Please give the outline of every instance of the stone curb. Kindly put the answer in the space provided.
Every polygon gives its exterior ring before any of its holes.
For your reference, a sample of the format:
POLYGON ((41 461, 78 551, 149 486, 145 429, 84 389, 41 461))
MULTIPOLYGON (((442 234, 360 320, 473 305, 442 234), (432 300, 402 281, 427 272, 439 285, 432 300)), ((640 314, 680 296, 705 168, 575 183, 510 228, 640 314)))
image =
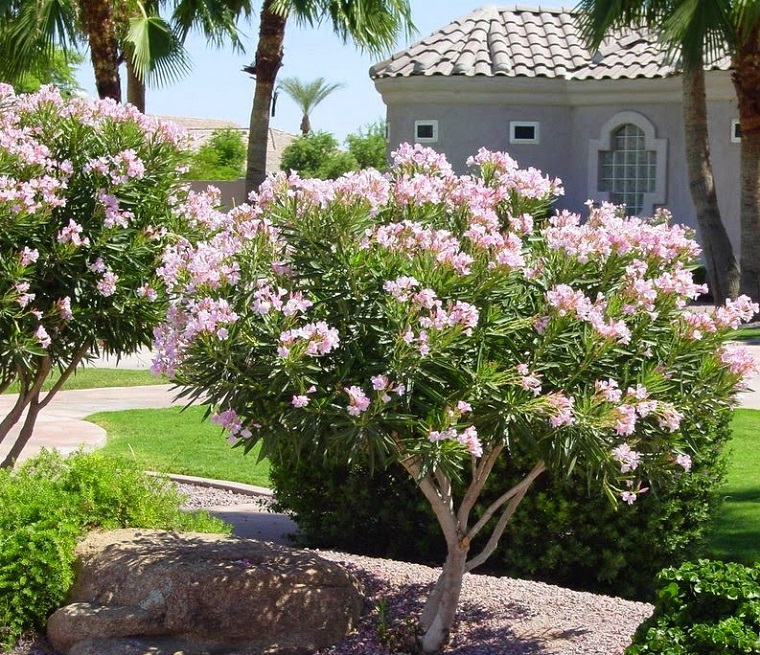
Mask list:
POLYGON ((174 474, 167 474, 151 471, 147 472, 152 475, 163 475, 169 479, 179 483, 191 484, 197 486, 215 488, 225 490, 244 495, 255 496, 264 496, 273 497, 273 491, 267 488, 235 482, 182 475, 174 474))

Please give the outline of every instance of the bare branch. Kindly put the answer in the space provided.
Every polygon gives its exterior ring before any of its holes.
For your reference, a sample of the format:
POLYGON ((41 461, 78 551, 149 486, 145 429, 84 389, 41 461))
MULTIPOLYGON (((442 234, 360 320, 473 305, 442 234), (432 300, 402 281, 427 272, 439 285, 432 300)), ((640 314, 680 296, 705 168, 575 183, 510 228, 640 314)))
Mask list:
POLYGON ((546 466, 543 460, 539 461, 525 478, 506 492, 488 507, 479 521, 468 532, 468 537, 472 540, 488 522, 499 508, 508 501, 519 494, 524 494, 532 483, 546 468, 546 466))
POLYGON ((460 526, 465 530, 467 530, 469 515, 476 502, 484 484, 491 472, 500 454, 504 448, 503 443, 490 449, 480 461, 473 477, 473 481, 470 485, 460 505, 457 517, 460 526))

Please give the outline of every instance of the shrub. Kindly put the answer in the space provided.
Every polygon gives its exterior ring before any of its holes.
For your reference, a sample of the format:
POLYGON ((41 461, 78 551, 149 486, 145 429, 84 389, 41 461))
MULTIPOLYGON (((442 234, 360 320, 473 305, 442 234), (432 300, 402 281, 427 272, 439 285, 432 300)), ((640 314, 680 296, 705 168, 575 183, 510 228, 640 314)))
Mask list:
POLYGON ((43 628, 47 617, 62 604, 73 580, 73 561, 76 542, 88 529, 103 528, 136 527, 207 532, 227 532, 229 527, 206 513, 181 511, 182 499, 174 487, 163 478, 147 475, 130 462, 93 454, 76 453, 65 460, 55 453, 46 452, 25 463, 16 471, 0 470, 0 641, 9 646, 23 631, 43 628))
POLYGON ((732 655, 760 653, 760 565, 749 567, 729 562, 701 560, 686 563, 678 568, 669 568, 661 572, 658 578, 659 589, 653 615, 638 627, 630 647, 625 650, 626 655, 732 655))
POLYGON ((280 174, 269 179, 247 205, 205 218, 211 234, 193 247, 166 255, 173 265, 164 280, 175 296, 166 321, 157 332, 157 370, 173 376, 188 400, 203 398, 215 406, 213 417, 245 451, 260 441, 263 454, 292 452, 307 460, 365 461, 377 470, 393 462, 413 478, 438 519, 447 553, 441 575, 419 619, 421 651, 437 652, 445 641, 455 616, 464 573, 484 564, 534 481, 548 470, 560 477, 582 474, 594 492, 627 505, 671 478, 690 474, 696 450, 693 430, 680 428, 685 416, 723 412, 756 363, 745 349, 725 342, 732 329, 759 309, 745 296, 708 315, 683 310, 699 290, 689 274, 699 249, 683 226, 668 225, 666 211, 649 220, 629 217, 611 204, 592 209, 587 222, 568 212, 545 216, 559 185, 534 170, 521 170, 506 154, 481 151, 471 161, 477 174, 458 177, 442 156, 419 146, 401 145, 388 177, 368 168, 331 182, 280 174), (519 481, 501 480, 497 498, 489 504, 483 493, 498 461, 516 456, 527 465, 519 481))
POLYGON ((355 159, 360 169, 371 168, 382 171, 388 169, 388 144, 386 138, 386 123, 381 121, 370 125, 356 133, 349 134, 346 138, 346 143, 348 151, 355 159))
POLYGON ((0 85, 0 271, 0 392, 18 382, 18 401, 0 423, 0 441, 9 437, 11 428, 25 416, 18 437, 0 466, 12 466, 31 435, 36 417, 82 360, 101 351, 116 357, 150 344, 152 332, 164 311, 166 296, 155 271, 165 247, 187 229, 188 192, 177 172, 185 162, 184 139, 175 128, 112 101, 88 101, 80 98, 64 99, 54 88, 44 88, 36 94, 16 95, 8 85, 0 85), (51 371, 58 369, 62 375, 47 395, 40 390, 51 371))
MULTIPOLYGON (((699 413, 685 417, 681 429, 690 431, 694 449, 692 474, 673 477, 629 507, 617 507, 591 490, 585 477, 576 474, 566 477, 550 473, 538 479, 507 527, 496 552, 488 564, 491 573, 541 581, 580 590, 652 601, 656 574, 665 567, 700 555, 720 498, 718 491, 724 472, 722 449, 729 435, 726 411, 719 415, 699 413)), ((323 460, 304 460, 284 453, 273 458, 270 474, 280 511, 291 511, 299 527, 298 538, 301 545, 426 563, 440 561, 442 554, 441 531, 428 504, 422 500, 413 480, 392 469, 371 472, 366 462, 350 467, 323 460)), ((512 457, 498 462, 483 492, 485 506, 504 488, 528 473, 515 451, 512 457)))
POLYGON ((234 180, 242 177, 247 154, 246 146, 241 131, 233 128, 226 128, 213 131, 211 136, 192 155, 190 161, 190 167, 187 173, 187 178, 193 180, 234 180))
POLYGON ((303 177, 323 179, 334 179, 345 173, 358 169, 358 165, 352 154, 339 150, 337 141, 332 134, 322 131, 317 131, 296 137, 283 151, 280 167, 283 171, 294 171, 303 177))

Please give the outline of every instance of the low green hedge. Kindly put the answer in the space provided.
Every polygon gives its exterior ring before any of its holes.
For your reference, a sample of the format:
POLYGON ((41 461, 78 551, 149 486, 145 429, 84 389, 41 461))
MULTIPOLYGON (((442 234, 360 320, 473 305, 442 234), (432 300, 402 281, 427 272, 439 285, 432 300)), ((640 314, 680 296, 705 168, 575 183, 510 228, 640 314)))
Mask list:
POLYGON ((73 578, 74 549, 77 541, 90 529, 132 527, 211 532, 230 532, 227 525, 206 513, 190 513, 181 510, 182 498, 173 486, 163 478, 147 475, 132 462, 94 454, 77 453, 65 459, 56 453, 44 452, 14 471, 0 470, 0 643, 9 647, 24 631, 42 629, 49 615, 63 604, 73 578))

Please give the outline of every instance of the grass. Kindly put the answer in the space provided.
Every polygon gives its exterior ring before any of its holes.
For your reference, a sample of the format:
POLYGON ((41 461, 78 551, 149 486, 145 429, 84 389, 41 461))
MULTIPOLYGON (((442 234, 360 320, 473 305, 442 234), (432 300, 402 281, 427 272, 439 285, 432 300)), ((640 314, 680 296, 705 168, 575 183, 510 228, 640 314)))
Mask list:
MULTIPOLYGON (((111 387, 125 387, 149 385, 166 384, 167 380, 156 376, 146 370, 130 370, 99 368, 78 368, 67 380, 62 389, 66 390, 87 389, 111 387)), ((48 391, 60 377, 59 371, 54 371, 43 385, 43 391, 48 391)), ((18 393, 18 384, 10 385, 6 393, 18 393)))
POLYGON ((747 341, 760 340, 760 327, 743 327, 737 330, 733 336, 733 338, 739 341, 747 341))
POLYGON ((104 428, 108 434, 108 440, 102 451, 107 454, 129 457, 135 460, 143 469, 233 481, 266 487, 270 486, 268 461, 257 461, 259 449, 255 448, 244 457, 242 448, 231 448, 219 426, 202 419, 205 411, 204 407, 174 408, 164 409, 130 410, 116 412, 104 412, 91 415, 86 419, 104 428))
POLYGON ((715 557, 750 564, 760 561, 760 450, 758 446, 758 435, 760 435, 760 411, 756 410, 740 409, 735 412, 732 424, 733 437, 729 443, 730 456, 726 482, 722 490, 725 500, 717 518, 714 537, 710 547, 710 554, 715 557))

